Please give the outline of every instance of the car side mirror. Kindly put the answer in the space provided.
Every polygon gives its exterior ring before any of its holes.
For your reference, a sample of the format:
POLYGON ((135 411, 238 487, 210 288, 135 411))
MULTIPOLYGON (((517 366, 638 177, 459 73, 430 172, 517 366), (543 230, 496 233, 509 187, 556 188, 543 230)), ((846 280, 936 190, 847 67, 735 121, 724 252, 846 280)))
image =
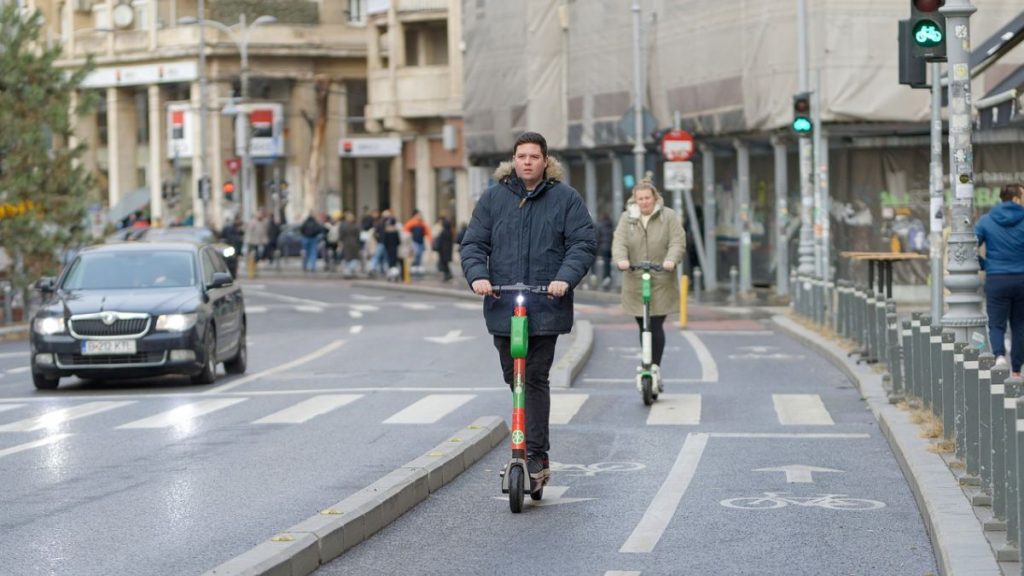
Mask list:
POLYGON ((211 283, 208 287, 212 289, 230 286, 233 284, 233 278, 229 272, 215 272, 211 283))
POLYGON ((35 283, 35 288, 39 291, 45 294, 54 292, 55 286, 55 277, 42 277, 35 283))

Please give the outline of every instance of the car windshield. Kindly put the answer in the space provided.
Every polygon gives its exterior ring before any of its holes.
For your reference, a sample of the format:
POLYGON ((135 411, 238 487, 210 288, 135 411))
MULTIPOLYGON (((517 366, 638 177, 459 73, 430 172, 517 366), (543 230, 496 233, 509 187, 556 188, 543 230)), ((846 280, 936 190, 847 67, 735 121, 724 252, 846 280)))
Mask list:
POLYGON ((193 286, 196 282, 194 260, 191 251, 166 251, 96 252, 82 254, 74 261, 60 286, 65 290, 127 289, 146 288, 167 288, 193 286))

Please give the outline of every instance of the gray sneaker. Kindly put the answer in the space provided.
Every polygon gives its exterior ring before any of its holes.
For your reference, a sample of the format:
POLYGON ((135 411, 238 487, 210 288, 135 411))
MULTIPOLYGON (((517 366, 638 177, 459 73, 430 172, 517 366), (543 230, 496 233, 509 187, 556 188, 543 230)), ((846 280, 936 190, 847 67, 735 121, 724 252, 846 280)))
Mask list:
POLYGON ((551 475, 548 456, 539 454, 529 454, 527 461, 527 470, 529 474, 531 482, 531 492, 535 491, 538 485, 543 486, 547 482, 551 475))

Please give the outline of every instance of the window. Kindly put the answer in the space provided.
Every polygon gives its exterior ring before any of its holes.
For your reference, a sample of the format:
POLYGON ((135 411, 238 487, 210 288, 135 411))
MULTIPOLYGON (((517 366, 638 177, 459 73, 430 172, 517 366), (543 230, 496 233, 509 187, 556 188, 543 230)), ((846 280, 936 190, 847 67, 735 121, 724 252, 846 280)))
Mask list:
POLYGON ((448 39, 446 23, 442 20, 418 25, 408 25, 405 30, 405 44, 406 66, 442 66, 448 64, 448 39))
POLYGON ((132 0, 131 5, 134 10, 134 30, 146 30, 150 29, 149 12, 150 0, 132 0))
POLYGON ((209 249, 204 249, 203 252, 202 265, 204 281, 207 286, 211 285, 213 282, 213 277, 215 270, 215 266, 211 257, 209 249))
POLYGON ((348 7, 347 11, 348 21, 351 24, 359 24, 361 25, 366 23, 366 0, 348 0, 348 7))

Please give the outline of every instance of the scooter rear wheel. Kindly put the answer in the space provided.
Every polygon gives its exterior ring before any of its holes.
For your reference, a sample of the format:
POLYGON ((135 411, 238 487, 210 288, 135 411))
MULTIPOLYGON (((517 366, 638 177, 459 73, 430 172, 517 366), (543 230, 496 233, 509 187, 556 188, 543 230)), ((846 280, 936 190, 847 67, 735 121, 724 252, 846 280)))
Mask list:
POLYGON ((509 502, 511 513, 519 513, 523 510, 524 499, 525 477, 523 467, 514 464, 509 471, 509 502))
POLYGON ((641 383, 643 402, 645 406, 650 406, 654 400, 653 379, 651 375, 643 375, 641 378, 641 383))

